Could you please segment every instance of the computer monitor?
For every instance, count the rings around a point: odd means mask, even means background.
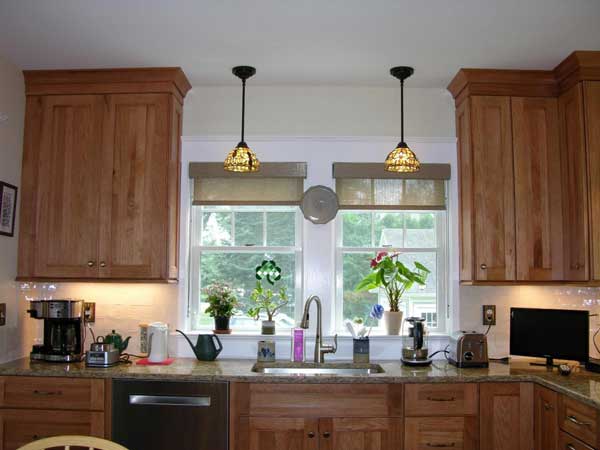
[[[554,366],[554,359],[574,360],[585,363],[589,357],[589,311],[522,308],[511,308],[510,325],[510,355],[546,358],[546,365]]]

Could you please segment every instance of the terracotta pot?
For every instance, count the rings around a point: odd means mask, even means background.
[[[388,311],[384,311],[383,317],[387,334],[390,335],[398,335],[400,332],[403,316],[403,311],[396,312]]]

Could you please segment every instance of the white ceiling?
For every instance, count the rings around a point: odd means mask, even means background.
[[[248,64],[258,67],[253,83],[268,85],[277,84],[394,85],[387,69],[395,65],[414,65],[416,73],[406,86],[445,87],[459,67],[530,68],[551,69],[574,49],[600,50],[600,0],[131,0],[0,0],[0,53],[24,69],[159,66],[182,66],[194,85],[230,84],[237,83],[230,70],[233,65]]]

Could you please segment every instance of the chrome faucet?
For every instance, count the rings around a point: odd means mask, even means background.
[[[306,300],[304,311],[300,327],[304,329],[309,329],[309,312],[311,304],[314,300],[317,306],[317,321],[315,341],[314,358],[314,363],[324,363],[324,355],[327,353],[336,353],[337,349],[337,333],[334,337],[334,345],[323,345],[322,338],[322,306],[321,301],[318,296],[313,295]]]

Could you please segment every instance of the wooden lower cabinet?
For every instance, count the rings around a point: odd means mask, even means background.
[[[535,440],[535,450],[558,450],[558,437],[559,433],[558,418],[558,394],[552,390],[539,386],[535,386],[534,393],[534,418]]]
[[[478,430],[479,426],[477,417],[411,417],[405,419],[405,427],[404,450],[426,450],[435,448],[440,449],[467,450],[478,450]]]
[[[533,398],[534,387],[532,383],[480,383],[480,450],[531,450],[534,445],[533,433],[534,429]]]
[[[558,448],[566,450],[595,450],[589,446],[565,432],[561,431],[559,437]]]
[[[61,435],[86,435],[100,437],[105,437],[105,417],[104,412],[73,411],[5,409],[0,411],[0,450],[15,450],[28,443],[43,438]]]
[[[248,417],[248,450],[396,450],[401,448],[402,442],[402,418],[295,418],[277,417]]]

